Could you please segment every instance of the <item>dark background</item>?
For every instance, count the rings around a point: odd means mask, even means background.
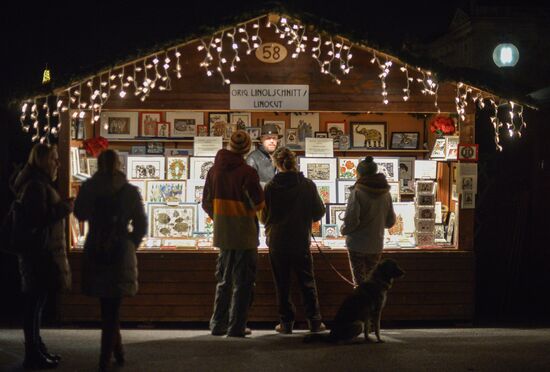
[[[13,196],[8,188],[8,180],[16,165],[24,162],[31,146],[30,137],[21,132],[18,120],[19,105],[9,105],[15,98],[23,98],[39,86],[46,63],[51,70],[53,81],[94,67],[104,66],[169,40],[175,40],[208,27],[215,27],[227,20],[256,8],[266,7],[273,2],[248,1],[154,2],[144,6],[132,1],[55,2],[23,2],[9,6],[2,12],[0,24],[3,50],[0,91],[0,177],[1,209],[3,216]],[[493,134],[486,112],[478,112],[476,135],[480,148],[478,197],[477,202],[475,248],[478,266],[477,274],[476,322],[483,324],[499,322],[547,322],[550,317],[550,240],[548,236],[550,176],[547,169],[550,165],[548,109],[526,112],[527,134],[520,140],[509,140],[503,135],[504,152],[497,154],[493,141]],[[352,28],[384,47],[399,50],[405,41],[423,42],[431,40],[446,31],[457,7],[468,8],[470,1],[421,1],[398,3],[343,0],[330,1],[281,1],[289,9],[309,13]],[[0,288],[1,294],[0,323],[17,323],[21,299],[18,287],[17,261],[14,257],[0,254]],[[532,1],[477,1],[486,5],[542,5]],[[54,319],[55,315],[51,306],[49,318]]]

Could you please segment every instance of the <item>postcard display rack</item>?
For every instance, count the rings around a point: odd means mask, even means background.
[[[262,124],[268,123],[277,125],[282,136],[280,143],[297,152],[300,170],[317,185],[318,192],[327,207],[326,217],[312,226],[313,234],[325,248],[345,249],[345,239],[340,232],[350,191],[357,178],[357,166],[365,155],[373,155],[379,172],[386,176],[397,218],[395,226],[385,231],[385,248],[411,248],[434,245],[435,212],[437,183],[432,168],[425,170],[425,161],[416,156],[428,151],[420,150],[418,133],[393,132],[391,136],[391,145],[386,145],[386,126],[378,124],[382,128],[358,128],[365,124],[351,122],[347,131],[345,122],[335,123],[326,122],[326,132],[319,132],[319,113],[290,114],[290,121],[256,119],[256,125],[252,126],[252,113],[158,112],[104,113],[102,122],[108,123],[97,132],[108,139],[110,147],[118,150],[122,163],[122,169],[131,184],[137,187],[141,195],[148,218],[148,231],[140,249],[145,250],[163,249],[167,250],[212,249],[213,222],[200,206],[207,171],[213,166],[215,151],[207,156],[194,156],[195,137],[210,137],[221,136],[225,145],[234,130],[246,129],[257,144]],[[97,159],[87,154],[81,141],[92,136],[86,136],[86,129],[92,130],[90,123],[75,122],[71,135],[70,159],[72,180],[71,192],[74,197],[78,192],[79,184],[88,178],[97,170]],[[88,227],[71,216],[71,245],[77,249],[83,246]],[[363,129],[383,132],[381,141],[370,143],[358,141],[354,133],[362,133]],[[312,138],[325,144],[312,156],[307,143]],[[260,248],[266,248],[265,231],[261,225],[260,234]]]

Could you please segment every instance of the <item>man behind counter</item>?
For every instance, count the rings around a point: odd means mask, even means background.
[[[261,185],[263,186],[272,179],[275,175],[276,168],[272,165],[271,155],[277,148],[279,140],[281,137],[278,132],[277,126],[273,124],[264,124],[262,127],[260,140],[261,144],[257,149],[250,153],[246,160],[247,164],[253,167],[257,172],[259,176]]]

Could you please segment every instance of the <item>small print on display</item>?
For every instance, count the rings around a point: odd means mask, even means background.
[[[189,179],[200,180],[206,180],[207,173],[214,164],[215,157],[191,157],[189,165],[190,173]]]
[[[204,124],[204,116],[203,112],[166,112],[166,121],[170,123],[171,135],[173,137],[191,138],[196,135],[197,126]]]
[[[459,144],[458,147],[458,160],[462,162],[474,162],[478,160],[479,146],[478,144]]]
[[[323,239],[336,239],[338,238],[340,234],[339,235],[338,225],[336,224],[326,224],[322,225],[322,235]]]
[[[345,122],[327,122],[326,125],[326,129],[330,138],[332,138],[334,142],[333,147],[334,145],[334,149],[338,149],[340,144],[340,136],[344,135],[345,133]]]
[[[351,134],[351,147],[355,148],[378,149],[386,149],[386,123],[364,122],[351,122],[350,130]]]
[[[231,113],[230,116],[230,123],[235,124],[237,130],[246,130],[246,128],[250,126],[251,118],[251,114],[249,113]]]
[[[374,157],[373,160],[377,164],[378,168],[378,173],[384,174],[388,182],[398,182],[399,178],[399,158],[386,158]]]
[[[178,157],[167,157],[166,160],[167,164],[166,169],[166,179],[171,180],[180,180],[187,179],[188,167],[188,157],[184,156]]]
[[[155,204],[149,204],[148,213],[149,219],[150,237],[172,238],[192,237],[193,231],[196,231],[197,219],[197,204],[184,204],[176,206],[170,206]]]
[[[336,167],[337,165],[336,158],[313,158],[299,157],[300,169],[304,174],[308,178],[315,180],[319,180],[323,181],[334,180],[337,178]]]
[[[444,138],[436,138],[430,157],[433,159],[444,159],[446,152],[445,154],[446,139]]]
[[[435,208],[433,207],[420,207],[418,208],[417,209],[417,218],[422,219],[435,219]]]
[[[155,137],[159,134],[157,134],[158,123],[162,121],[162,112],[140,112],[140,133],[142,137]]]
[[[164,143],[162,142],[147,142],[146,147],[146,154],[161,155],[165,154],[164,153]]]
[[[392,132],[390,148],[393,149],[418,149],[419,141],[419,132]]]
[[[132,156],[128,156],[128,167],[129,177],[133,179],[164,179],[165,169],[165,160],[164,156],[160,157],[154,156],[140,157]]]
[[[351,192],[351,188],[354,186],[355,182],[354,180],[337,179],[337,189],[338,193],[337,202],[340,203],[347,203],[349,196]]]
[[[186,187],[185,181],[147,181],[147,200],[150,202],[156,203],[177,204],[185,202],[185,195]]]
[[[435,195],[430,195],[428,194],[424,195],[422,194],[417,196],[417,204],[420,206],[434,206],[435,204]]]
[[[228,124],[229,120],[229,113],[209,113],[209,117],[210,135],[213,136],[217,136],[226,137],[226,128]]]
[[[338,177],[342,179],[357,179],[357,166],[361,160],[360,158],[338,158]]]
[[[259,140],[261,131],[262,130],[258,127],[248,127],[247,126],[246,131],[249,135],[252,141]]]
[[[433,194],[434,192],[434,188],[435,182],[431,181],[416,181],[416,192],[419,194]]]

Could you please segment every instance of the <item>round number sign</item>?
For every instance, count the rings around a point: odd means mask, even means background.
[[[265,63],[278,63],[282,61],[286,58],[288,53],[286,47],[278,43],[271,42],[267,43],[264,43],[257,48],[255,52],[257,59]]]

